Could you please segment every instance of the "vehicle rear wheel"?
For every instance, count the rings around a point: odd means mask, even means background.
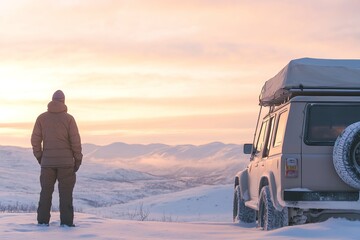
[[[333,152],[333,163],[336,171],[339,176],[342,180],[353,188],[360,189],[360,122],[357,122],[350,125],[340,134],[335,142]]]
[[[234,194],[233,211],[233,221],[235,222],[240,221],[238,222],[249,223],[254,223],[256,220],[256,214],[255,210],[245,206],[245,202],[241,194],[241,192],[239,186],[236,186],[234,190]]]
[[[264,186],[261,191],[260,194],[259,204],[258,219],[258,226],[262,228],[267,231],[268,230],[272,230],[278,228],[283,227],[288,225],[288,210],[285,206],[282,211],[278,211],[276,210],[272,201],[271,198],[269,186]]]

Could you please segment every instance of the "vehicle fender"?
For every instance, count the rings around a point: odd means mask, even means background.
[[[262,187],[266,185],[266,183],[269,187],[271,199],[273,203],[276,210],[281,211],[283,210],[283,206],[281,206],[278,200],[277,195],[277,188],[274,173],[272,172],[267,172],[262,178],[260,181],[259,193],[261,191]]]
[[[247,169],[244,170],[239,172],[237,175],[239,187],[241,194],[241,195],[245,201],[251,200],[250,199],[248,187],[248,173]]]

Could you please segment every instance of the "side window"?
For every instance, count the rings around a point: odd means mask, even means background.
[[[266,134],[268,127],[268,125],[269,121],[267,120],[268,121],[263,122],[259,134],[255,147],[255,154],[256,154],[260,153],[263,149],[265,142]]]
[[[273,122],[274,117],[271,117],[271,118],[263,122],[260,131],[255,148],[255,153],[256,155],[260,153],[262,153],[262,156],[260,157],[267,157],[269,153],[270,147],[270,138],[272,134]]]
[[[269,128],[268,132],[267,137],[265,140],[266,144],[266,148],[263,154],[263,157],[268,157],[269,155],[271,143],[271,137],[273,132],[274,124],[274,117],[271,117],[269,121]]]
[[[277,127],[274,140],[274,147],[280,146],[282,144],[285,131],[286,123],[286,112],[281,112],[278,118],[278,120]]]

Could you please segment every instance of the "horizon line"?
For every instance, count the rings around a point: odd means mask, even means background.
[[[102,145],[91,143],[86,142],[81,144],[82,146],[87,145],[91,145],[100,147],[104,147],[109,146],[115,144],[134,145],[148,146],[151,145],[163,145],[172,147],[177,146],[193,146],[197,147],[209,145],[214,144],[233,145],[238,145],[240,146],[244,144],[245,143],[226,143],[219,141],[214,141],[202,144],[193,144],[189,143],[175,144],[169,144],[157,142],[151,143],[130,143],[124,142],[118,141],[120,142],[113,142],[108,144]],[[27,147],[14,145],[1,145],[0,143],[0,147],[12,147],[26,149],[32,149],[32,147],[31,146]]]

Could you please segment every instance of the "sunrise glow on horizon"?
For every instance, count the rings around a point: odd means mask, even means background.
[[[115,1],[111,0],[74,0],[52,1],[15,0],[0,2],[0,145],[9,145],[30,147],[30,135],[37,116],[45,111],[53,93],[59,89],[64,91],[69,112],[77,121],[83,142],[104,145],[114,142],[138,143],[193,144],[203,144],[216,141],[241,144],[252,140],[258,109],[258,96],[264,82],[276,74],[292,59],[304,57],[354,59],[359,58],[360,48],[359,16],[360,2],[353,0],[304,1],[196,0],[175,1],[157,0],[142,1],[138,0]]]

